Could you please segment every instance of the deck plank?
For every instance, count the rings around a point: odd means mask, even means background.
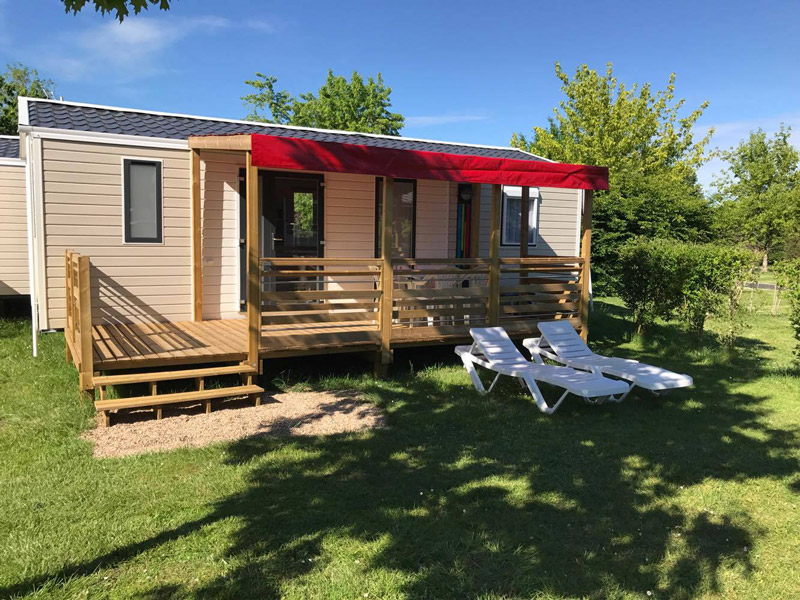
[[[212,353],[216,356],[223,356],[243,351],[243,343],[239,345],[232,344],[225,341],[222,335],[216,332],[216,327],[213,325],[214,321],[207,321],[203,322],[187,322],[181,324],[186,331],[194,333],[206,345],[205,352]]]
[[[112,335],[106,328],[104,325],[99,325],[92,328],[104,342],[109,353],[100,360],[110,360],[122,358],[127,358],[127,354]]]

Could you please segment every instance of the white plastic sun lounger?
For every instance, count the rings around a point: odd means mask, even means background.
[[[587,401],[597,403],[606,399],[615,400],[616,394],[626,394],[630,386],[625,382],[607,378],[599,374],[576,370],[571,368],[533,363],[524,358],[502,327],[469,329],[474,342],[471,346],[457,346],[455,351],[460,357],[478,392],[484,394],[492,390],[501,375],[516,377],[529,390],[538,408],[546,414],[553,414],[570,392],[581,397]],[[537,380],[563,388],[565,392],[552,407],[547,404],[538,386]],[[476,364],[498,373],[487,392],[478,375]]]
[[[621,378],[632,383],[631,389],[637,386],[657,394],[673,389],[692,386],[694,381],[689,375],[677,373],[658,367],[632,360],[599,355],[592,352],[570,323],[562,321],[539,322],[538,327],[542,335],[540,338],[530,338],[523,341],[523,345],[530,351],[533,359],[538,362],[542,362],[542,356],[573,368]]]

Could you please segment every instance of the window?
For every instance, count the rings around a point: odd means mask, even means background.
[[[521,207],[521,201],[522,187],[505,186],[503,190],[501,234],[501,244],[505,246],[520,246]],[[538,188],[529,188],[529,214],[528,221],[529,225],[528,236],[528,246],[536,246],[538,241],[538,225],[540,194]]]
[[[392,258],[413,258],[415,254],[416,200],[416,180],[395,179],[394,186],[392,253]],[[376,178],[376,223],[375,256],[380,257],[383,190],[383,178]]]
[[[123,184],[124,242],[129,243],[163,243],[162,217],[162,162],[134,159],[123,159]]]

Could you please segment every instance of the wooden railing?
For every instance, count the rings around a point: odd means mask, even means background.
[[[90,263],[89,258],[68,249],[65,253],[65,299],[66,321],[64,329],[66,344],[66,356],[68,361],[72,361],[78,370],[81,390],[93,390],[93,356],[92,333],[91,294]]]
[[[300,333],[305,337],[305,343],[339,342],[344,345],[361,341],[376,342],[379,338],[380,300],[383,294],[381,287],[381,261],[376,259],[288,258],[265,258],[260,260],[261,274],[261,323],[263,328],[261,346],[276,350],[291,347]]]
[[[386,289],[381,260],[349,258],[265,258],[261,260],[261,347],[276,351],[293,345],[301,334],[306,344],[338,342],[343,345],[362,341],[408,343],[468,336],[469,328],[500,325],[511,331],[534,331],[536,321],[564,318],[579,326],[581,278],[584,259],[576,257],[533,257],[529,258],[391,259],[391,285]],[[391,316],[388,328],[381,326],[383,306],[390,306]]]
[[[529,330],[535,327],[535,321],[569,318],[574,325],[578,325],[582,273],[584,259],[576,257],[531,257],[529,258],[502,258],[499,262],[499,301],[498,324],[512,331],[516,329]]]
[[[490,264],[490,259],[472,258],[458,259],[392,259],[394,285],[392,290],[394,315],[391,336],[393,340],[407,341],[463,334],[471,327],[479,327],[488,325]]]

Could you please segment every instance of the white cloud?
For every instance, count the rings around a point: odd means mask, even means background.
[[[790,138],[793,144],[800,149],[800,113],[790,113],[780,115],[749,120],[724,122],[696,129],[695,133],[697,140],[705,135],[712,126],[715,131],[711,139],[710,148],[715,149],[728,149],[748,137],[752,130],[763,129],[769,137],[776,132],[782,123],[792,128],[792,134]],[[714,158],[699,169],[698,174],[699,181],[707,192],[714,190],[711,185],[715,176],[724,169],[725,165],[720,159]]]
[[[159,59],[178,42],[187,37],[201,32],[213,34],[232,25],[227,19],[212,16],[186,19],[143,18],[129,19],[121,23],[108,21],[76,35],[70,35],[58,54],[52,54],[42,57],[41,64],[60,78],[78,80],[91,78],[99,73],[104,75],[115,73],[114,80],[130,80],[164,71]]]
[[[431,115],[427,116],[414,116],[406,117],[405,122],[406,126],[411,127],[423,127],[432,126],[453,124],[485,120],[488,117],[476,115]]]
[[[59,43],[47,46],[59,48],[58,52],[48,50],[37,52],[36,63],[58,80],[70,80],[74,81],[101,79],[116,83],[127,82],[167,72],[164,57],[184,40],[192,36],[210,36],[242,26],[255,31],[270,33],[275,31],[267,20],[238,23],[228,18],[210,15],[187,18],[168,16],[130,18],[121,23],[108,20],[77,33],[71,33],[63,36]]]

